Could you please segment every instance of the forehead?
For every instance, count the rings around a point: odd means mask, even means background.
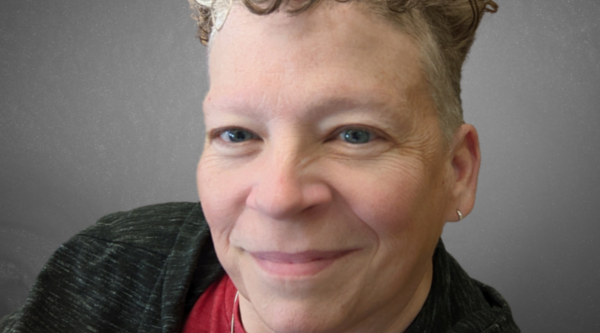
[[[278,98],[277,104],[301,95],[307,104],[318,100],[326,104],[331,100],[351,100],[354,96],[358,103],[370,99],[384,103],[386,98],[405,105],[412,93],[422,88],[424,82],[419,59],[419,50],[411,38],[402,32],[391,22],[373,14],[356,2],[342,3],[327,1],[303,14],[292,16],[284,12],[263,16],[252,14],[244,6],[234,6],[222,30],[214,36],[209,57],[209,67],[211,86],[207,101],[221,101],[238,99],[243,103],[271,103],[270,98]],[[277,88],[277,96],[268,96],[263,92]]]

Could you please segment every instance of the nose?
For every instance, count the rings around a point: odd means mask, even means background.
[[[273,156],[267,159],[260,169],[253,187],[246,200],[246,205],[275,220],[281,220],[290,219],[307,210],[328,204],[332,199],[332,194],[329,187],[320,176],[319,170],[310,163],[302,163],[298,159],[288,155],[279,157]]]

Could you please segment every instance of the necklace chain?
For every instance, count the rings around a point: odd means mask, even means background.
[[[238,299],[239,295],[239,291],[237,291],[234,299],[232,312],[231,323],[231,333],[234,333],[234,322],[236,306],[236,303]]]

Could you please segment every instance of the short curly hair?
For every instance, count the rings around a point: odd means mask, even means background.
[[[461,96],[461,88],[460,84],[462,67],[475,37],[475,33],[485,12],[495,13],[499,6],[492,0],[328,0],[340,2],[360,2],[376,14],[386,18],[397,24],[403,32],[412,38],[420,48],[422,67],[428,82],[431,96],[436,106],[441,128],[447,143],[451,142],[454,133],[464,123]],[[198,37],[203,45],[208,45],[211,39],[224,23],[232,5],[241,3],[251,12],[258,15],[267,15],[276,11],[284,10],[291,15],[298,15],[325,0],[189,0],[193,18],[198,22]]]

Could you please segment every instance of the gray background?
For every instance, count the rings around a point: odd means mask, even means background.
[[[185,0],[169,1],[127,0],[112,1],[56,0],[46,3],[27,0],[2,0],[0,15],[0,317],[20,306],[42,265],[60,244],[107,213],[165,201],[196,201],[195,166],[203,143],[201,104],[207,85],[204,48],[194,39],[195,27]],[[461,223],[447,225],[444,238],[447,246],[471,275],[497,288],[509,300],[516,320],[524,332],[600,332],[600,264],[599,260],[600,152],[600,96],[600,3],[596,0],[563,1],[535,0],[500,0],[500,13],[486,17],[464,72],[463,96],[467,122],[474,123],[480,132],[483,158],[477,204],[473,213]]]

